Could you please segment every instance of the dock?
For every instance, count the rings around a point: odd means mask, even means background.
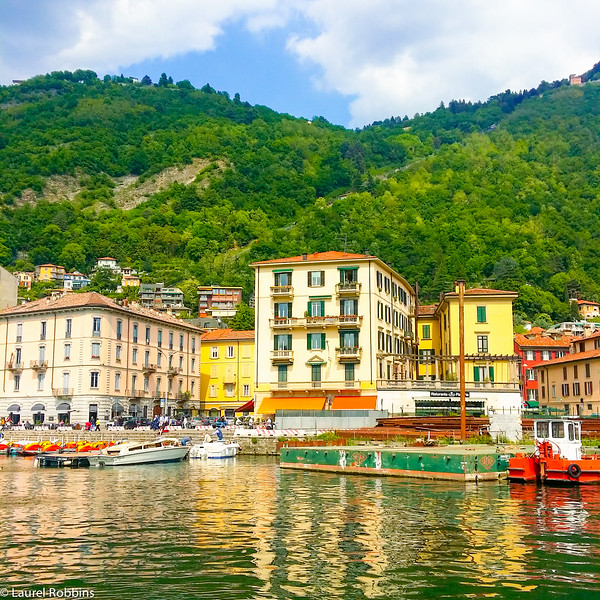
[[[285,447],[280,448],[280,467],[290,469],[382,476],[463,481],[480,481],[506,479],[509,455],[501,453],[492,448],[484,446],[412,447],[367,446]]]
[[[78,455],[74,453],[58,454],[41,454],[35,457],[35,462],[36,466],[50,468],[63,468],[67,467],[72,468],[86,468],[90,466],[88,455]]]

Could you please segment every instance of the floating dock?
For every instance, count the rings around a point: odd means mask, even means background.
[[[284,468],[317,471],[428,479],[464,481],[478,481],[503,479],[507,477],[509,455],[500,453],[492,448],[472,446],[441,447],[396,447],[371,446],[286,447],[280,448],[280,466]]]
[[[85,468],[90,467],[90,462],[88,456],[78,456],[72,453],[70,454],[41,454],[35,457],[35,465],[39,467],[56,468],[62,468],[66,467],[73,468]]]

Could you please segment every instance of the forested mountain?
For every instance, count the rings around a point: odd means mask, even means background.
[[[310,122],[246,103],[208,86],[196,91],[187,81],[172,84],[165,75],[156,87],[118,78],[99,80],[92,71],[59,72],[0,89],[0,264],[25,270],[41,262],[55,262],[87,271],[98,257],[109,255],[146,273],[146,279],[181,285],[192,303],[197,284],[219,283],[244,286],[249,294],[254,278],[247,266],[251,261],[326,249],[370,250],[421,287],[421,302],[433,300],[461,276],[470,284],[519,290],[518,309],[531,319],[545,313],[558,320],[569,316],[568,296],[575,294],[600,301],[600,88],[592,68],[587,85],[575,87],[556,81],[522,93],[505,92],[478,104],[455,101],[429,114],[389,119],[357,131],[348,130],[316,117]]]

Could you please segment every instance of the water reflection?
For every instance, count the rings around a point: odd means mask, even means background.
[[[498,484],[471,485],[281,471],[272,459],[240,457],[232,461],[191,461],[185,464],[108,469],[36,470],[28,459],[0,457],[0,505],[3,525],[0,529],[0,557],[3,567],[2,584],[28,590],[33,584],[89,587],[101,598],[341,598],[480,598],[547,597],[548,593],[573,597],[597,588],[600,565],[600,490],[596,488],[547,488]]]

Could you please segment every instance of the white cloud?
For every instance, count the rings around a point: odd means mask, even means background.
[[[279,27],[288,35],[287,51],[317,72],[312,83],[319,89],[348,95],[353,127],[394,115],[412,114],[433,109],[442,101],[458,98],[482,100],[499,91],[534,87],[541,79],[552,80],[573,72],[582,73],[600,59],[600,38],[597,27],[600,5],[596,0],[506,0],[499,2],[480,0],[102,0],[4,0],[0,8],[0,83],[58,69],[92,68],[101,74],[151,58],[170,58],[190,52],[206,52],[218,46],[220,36],[231,23],[242,23],[252,34]],[[274,53],[286,50],[274,47]]]

